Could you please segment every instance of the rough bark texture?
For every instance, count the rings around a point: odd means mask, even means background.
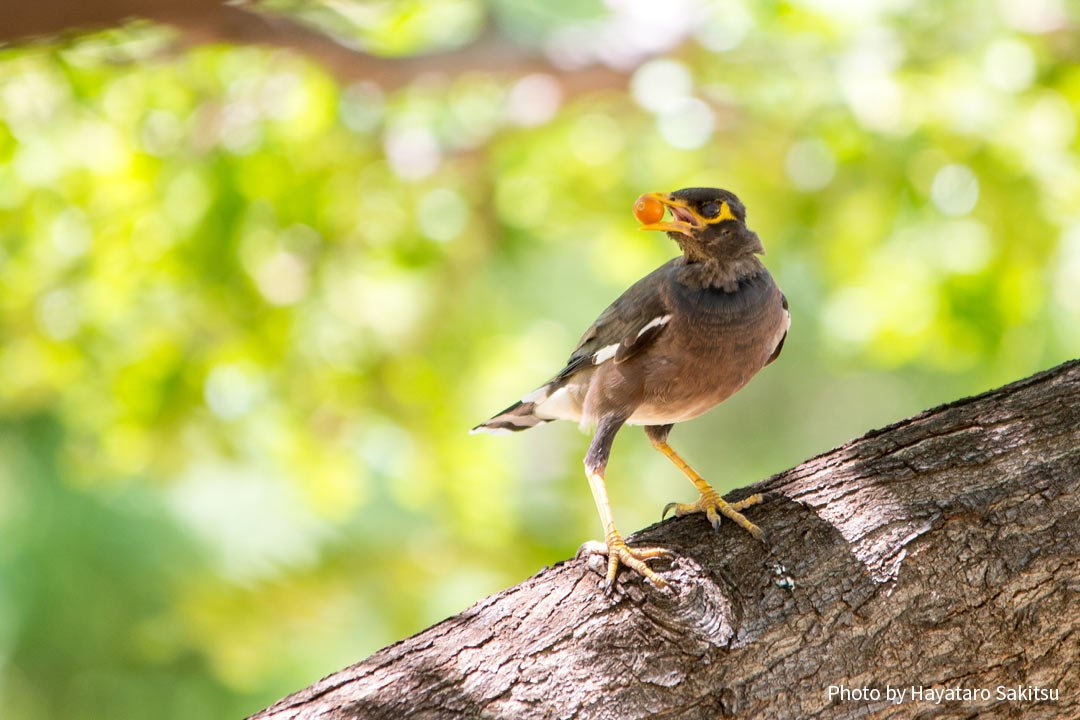
[[[772,538],[768,550],[730,522],[716,536],[699,516],[672,519],[637,533],[630,542],[668,546],[679,554],[663,573],[678,589],[670,598],[623,571],[615,597],[601,594],[601,576],[582,559],[562,563],[286,698],[252,717],[264,720],[315,718],[749,718],[949,718],[996,717],[1061,718],[1080,715],[1080,363],[1074,361],[1009,386],[934,409],[856,440],[730,496],[735,500],[753,491],[770,491],[772,499],[748,512]],[[932,700],[927,695],[953,688],[987,692],[989,696]],[[830,685],[867,691],[864,698],[830,692]],[[900,703],[886,696],[888,686],[906,691]],[[1009,697],[1019,685],[1027,695]],[[912,685],[925,694],[912,698]]]

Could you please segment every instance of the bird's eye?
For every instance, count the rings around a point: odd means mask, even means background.
[[[713,218],[720,214],[721,208],[720,204],[713,202],[705,204],[702,208],[702,213],[705,218]]]

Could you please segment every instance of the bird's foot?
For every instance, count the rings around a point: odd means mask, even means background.
[[[740,511],[761,502],[764,497],[760,494],[755,494],[735,503],[728,503],[719,497],[718,493],[711,488],[702,492],[698,500],[693,503],[670,503],[665,506],[662,517],[666,516],[669,511],[674,510],[676,517],[697,512],[705,512],[707,518],[717,533],[721,520],[721,514],[733,520],[751,534],[756,539],[766,543],[765,535],[762,530],[746,518]]]
[[[630,548],[617,532],[608,535],[607,542],[588,541],[579,548],[578,555],[599,554],[608,557],[605,587],[605,593],[611,593],[620,562],[641,574],[653,585],[664,592],[671,592],[669,584],[653,570],[646,565],[646,561],[660,558],[669,559],[675,557],[671,550],[659,547]]]

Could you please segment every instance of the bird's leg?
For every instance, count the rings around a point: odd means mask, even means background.
[[[756,494],[734,503],[727,503],[719,495],[666,441],[671,425],[645,427],[646,433],[655,448],[671,460],[691,481],[701,494],[695,503],[670,503],[664,508],[663,515],[674,509],[676,516],[699,512],[704,512],[715,531],[719,529],[721,513],[733,520],[746,530],[756,539],[764,541],[764,534],[759,527],[748,520],[740,511],[761,502],[763,498],[761,494]]]
[[[632,548],[627,545],[615,527],[607,497],[604,477],[601,472],[587,471],[589,482],[605,532],[605,543],[588,543],[582,547],[585,551],[605,554],[608,559],[606,578],[606,589],[609,593],[614,583],[620,561],[638,572],[658,588],[666,591],[670,589],[668,583],[655,572],[647,566],[645,561],[658,558],[669,558],[674,555],[667,549],[658,547]]]
[[[669,587],[667,582],[645,564],[647,560],[673,557],[671,551],[661,547],[632,548],[627,545],[615,527],[606,489],[604,474],[614,435],[622,424],[622,419],[605,418],[601,420],[585,459],[586,473],[605,533],[605,543],[590,542],[582,546],[582,551],[607,555],[606,591],[610,592],[613,586],[620,561],[638,572],[659,589],[667,591]]]

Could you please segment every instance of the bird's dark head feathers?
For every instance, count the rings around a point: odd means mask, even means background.
[[[647,194],[663,204],[672,215],[672,220],[642,225],[641,230],[663,230],[680,245],[690,260],[703,260],[712,258],[727,261],[757,254],[764,254],[764,249],[758,235],[745,226],[746,214],[745,207],[736,195],[726,190],[714,188],[686,188],[669,193],[651,193]]]

